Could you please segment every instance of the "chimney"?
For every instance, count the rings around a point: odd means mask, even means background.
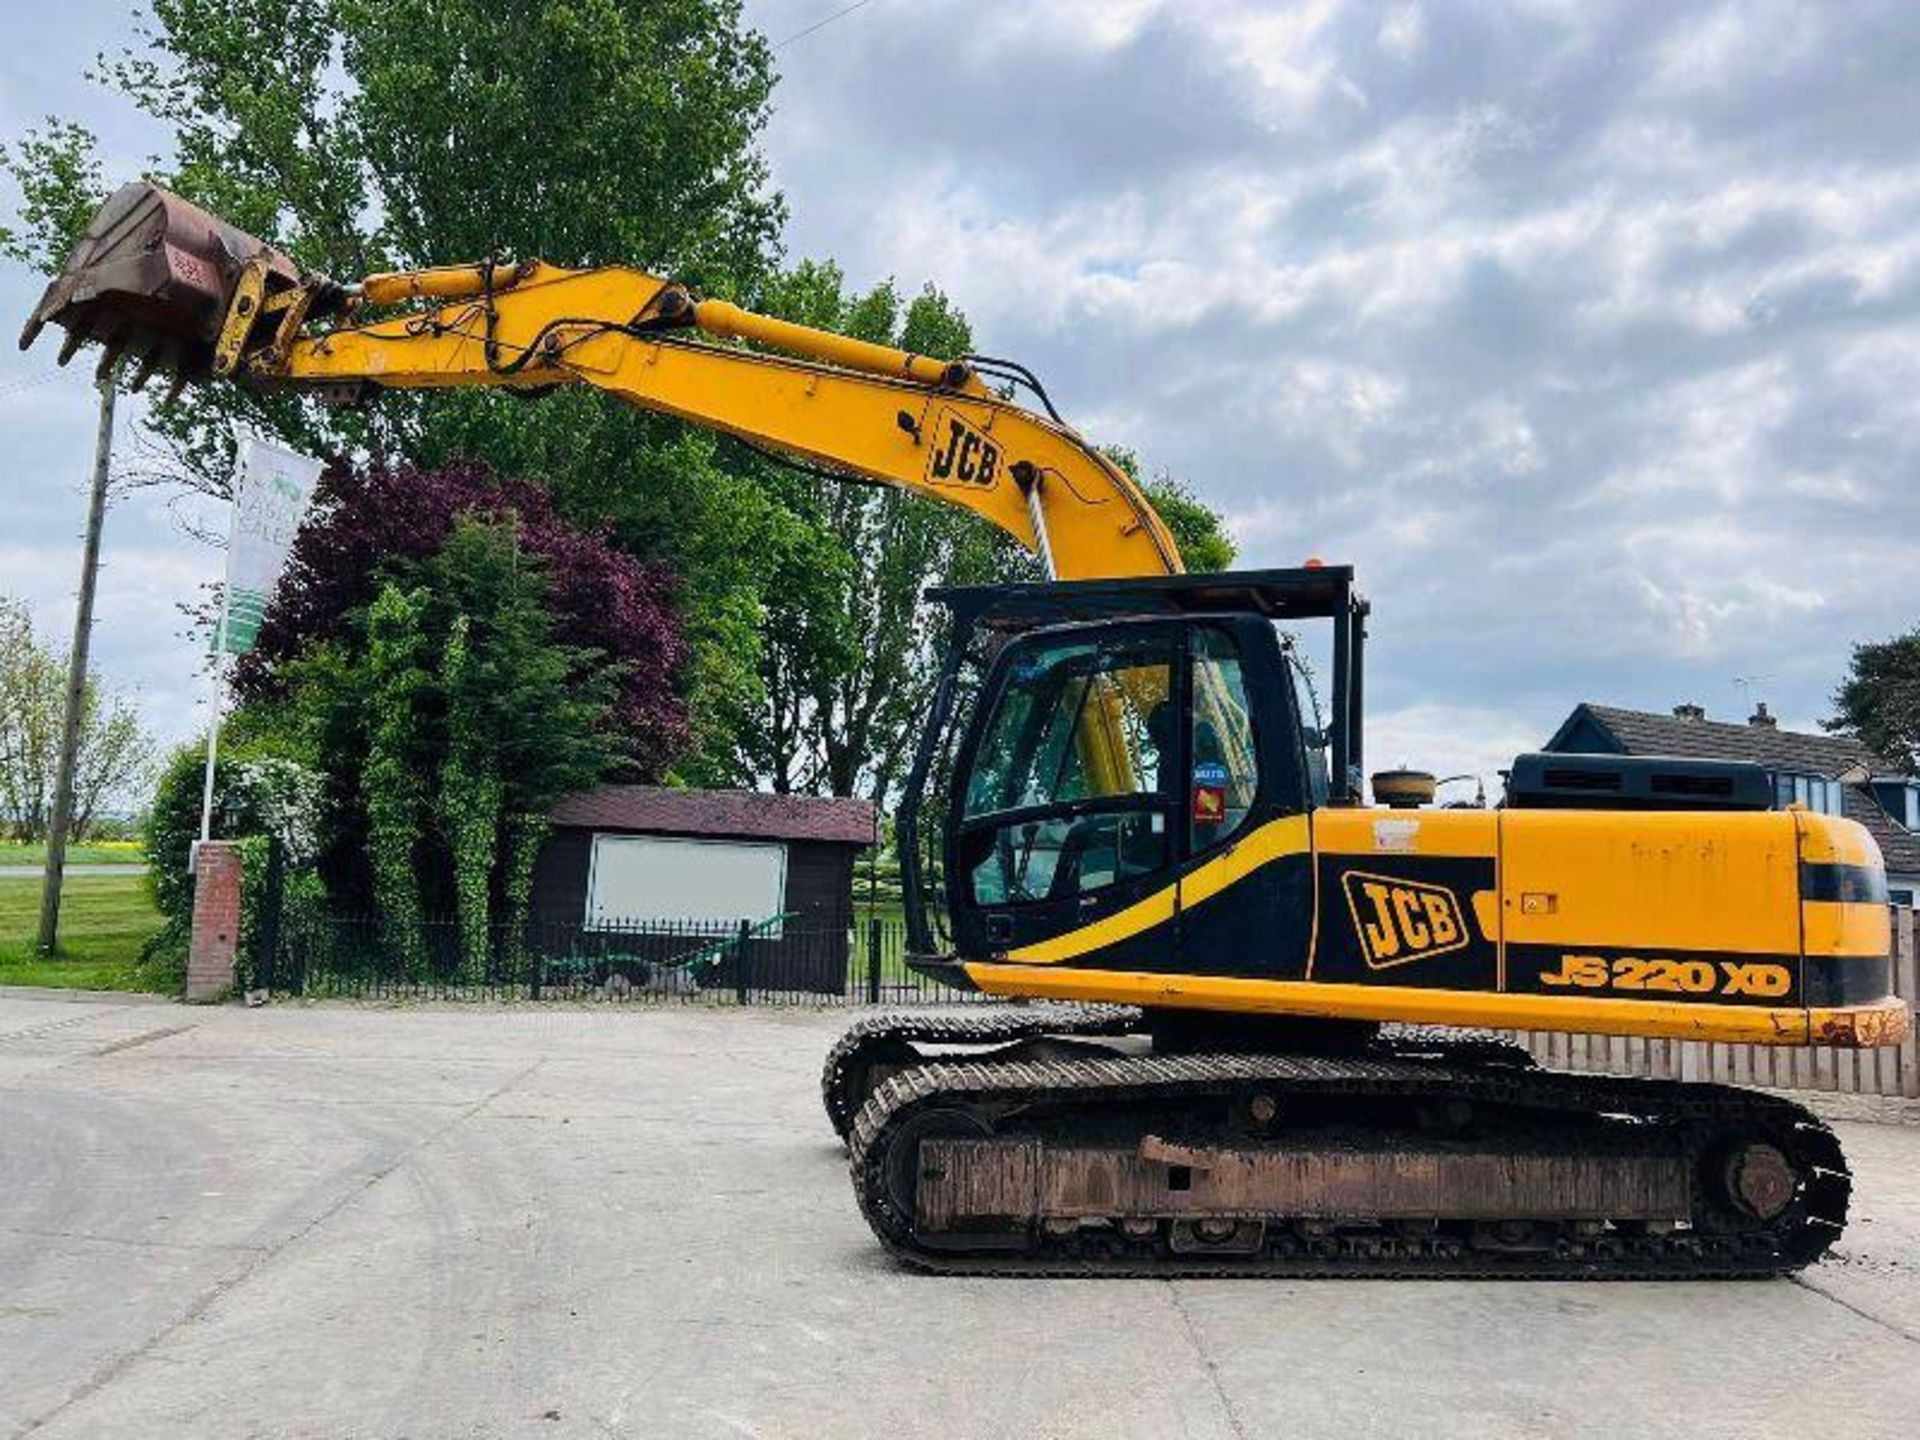
[[[1748,725],[1755,727],[1769,729],[1777,729],[1777,719],[1769,711],[1766,702],[1760,701],[1756,703],[1754,713],[1748,717]]]
[[[1678,719],[1690,721],[1705,721],[1706,713],[1703,707],[1690,701],[1673,707],[1673,715]]]

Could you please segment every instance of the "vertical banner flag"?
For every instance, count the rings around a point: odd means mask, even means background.
[[[224,694],[224,657],[244,654],[251,648],[324,464],[253,437],[242,437],[239,448],[224,594],[214,645],[213,692],[202,793],[200,842],[211,839],[218,741]],[[189,867],[193,867],[197,844],[189,851]]]
[[[290,547],[323,468],[323,463],[250,436],[241,441],[227,563],[226,597],[217,647],[229,655],[243,655],[253,646],[271,594],[285,565]]]

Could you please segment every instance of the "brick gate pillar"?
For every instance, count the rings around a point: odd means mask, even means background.
[[[240,936],[242,861],[237,843],[207,840],[196,849],[194,899],[185,997],[188,1002],[221,1000],[231,993],[235,983],[235,963]]]

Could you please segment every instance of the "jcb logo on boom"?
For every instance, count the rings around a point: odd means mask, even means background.
[[[927,477],[930,482],[988,487],[995,484],[1002,465],[1002,453],[998,444],[948,409],[942,412],[928,460]]]
[[[1464,948],[1470,940],[1463,914],[1454,893],[1444,887],[1355,871],[1343,877],[1346,896],[1364,957],[1371,968],[1385,968]]]

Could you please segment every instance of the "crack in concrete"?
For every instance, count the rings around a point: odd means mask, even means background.
[[[1166,1291],[1188,1341],[1197,1359],[1201,1362],[1231,1433],[1238,1440],[1247,1440],[1248,1432],[1224,1386],[1217,1364],[1202,1342],[1197,1326],[1180,1293],[1178,1282],[1170,1281],[1166,1283]]]
[[[32,1040],[48,1034],[86,1024],[115,1012],[108,1008],[20,1029],[0,1032],[0,1044],[8,1044],[18,1041]]]
[[[194,1022],[147,1031],[106,1044],[91,1052],[94,1058],[104,1057],[185,1033],[196,1028]]]
[[[50,1409],[30,1420],[14,1434],[21,1437],[40,1429],[97,1394],[178,1331],[202,1318],[216,1303],[252,1279],[288,1249],[314,1233],[426,1149],[443,1138],[539,1070],[545,1062],[543,1057],[522,1068],[455,1116],[393,1158],[390,1163],[370,1173],[361,1184],[349,1190],[305,1224],[271,1245],[248,1253],[250,1257],[236,1272],[215,1282],[178,1315],[137,1346],[112,1359]]]
[[[1816,1284],[1804,1275],[1796,1274],[1789,1277],[1793,1284],[1803,1289],[1912,1344],[1920,1345],[1920,1335],[1902,1325],[1888,1320]]]
[[[142,1249],[196,1252],[200,1251],[217,1252],[258,1253],[271,1248],[264,1244],[249,1244],[242,1242],[213,1242],[191,1243],[97,1234],[88,1232],[15,1226],[0,1226],[0,1235],[40,1239],[65,1240]]]

